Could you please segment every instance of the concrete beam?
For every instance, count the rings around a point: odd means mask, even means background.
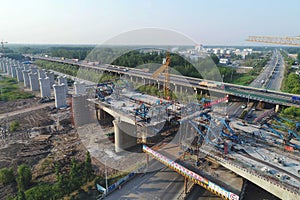
[[[275,184],[266,178],[260,176],[249,172],[241,167],[235,166],[225,162],[221,161],[219,163],[226,168],[232,171],[246,179],[249,180],[265,190],[272,194],[281,199],[300,199],[300,195],[294,192],[288,190],[279,184]]]

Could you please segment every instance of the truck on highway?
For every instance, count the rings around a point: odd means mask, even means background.
[[[202,81],[198,83],[200,84],[198,85],[211,88],[215,88],[224,89],[224,85],[222,83],[218,82],[212,82],[206,81]]]
[[[292,97],[291,101],[295,103],[300,104],[300,97],[296,96],[292,96]]]

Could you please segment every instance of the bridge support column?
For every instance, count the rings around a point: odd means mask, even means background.
[[[97,120],[98,120],[100,124],[111,124],[111,122],[113,119],[113,117],[111,116],[102,109],[100,108],[96,108],[96,112]]]
[[[104,120],[107,118],[107,115],[105,111],[101,109],[97,109],[97,118],[99,121]]]
[[[263,109],[265,107],[265,103],[261,101],[259,101],[258,106],[259,109]]]
[[[277,104],[275,108],[275,112],[277,113],[279,111],[280,107],[281,106]]]
[[[178,87],[175,83],[174,85],[175,89],[174,87],[174,92],[177,93],[178,91]]]
[[[130,76],[130,81],[133,82],[133,78],[134,77]]]
[[[197,95],[198,93],[197,88],[194,88],[194,94]]]
[[[161,82],[157,81],[157,87],[158,91],[160,88],[160,83]]]
[[[188,190],[187,186],[188,182],[188,180],[185,176],[184,178],[184,194],[187,194]]]
[[[149,167],[149,154],[146,154],[146,166],[148,170]]]
[[[243,178],[243,183],[240,195],[240,200],[244,200],[246,195],[246,189],[248,184],[248,180]]]
[[[87,100],[87,96],[85,95],[79,96],[73,95],[72,100],[72,107],[73,113],[72,111],[74,123],[77,126],[81,126],[92,123],[97,123],[96,117],[95,114],[96,114],[95,109],[92,109],[92,104],[90,104]]]
[[[130,147],[132,147],[136,145],[137,143],[136,133],[136,129],[135,125],[129,124],[128,123],[116,120],[113,120],[115,137],[115,152],[121,152]]]
[[[181,86],[180,89],[180,93],[183,93],[183,86]]]

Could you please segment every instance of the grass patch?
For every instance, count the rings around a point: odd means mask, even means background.
[[[247,86],[248,85],[255,79],[255,76],[253,76],[246,74],[241,74],[238,76],[233,78],[233,79],[232,83],[235,84]]]
[[[19,86],[17,81],[15,79],[6,77],[0,76],[0,101],[9,101],[19,99],[25,99],[34,97],[34,95],[30,93],[22,91]]]

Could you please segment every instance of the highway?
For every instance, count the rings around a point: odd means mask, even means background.
[[[264,69],[259,75],[249,86],[257,88],[262,88],[267,90],[271,90],[280,91],[280,90],[284,75],[284,68],[285,70],[284,60],[281,54],[278,50],[275,50],[272,55],[271,59],[268,63],[264,68]]]
[[[268,83],[267,84],[266,88],[270,89],[268,90],[273,90],[280,91],[280,90],[282,83],[284,75],[285,65],[284,59],[283,58],[279,51],[277,54],[277,64],[276,64],[271,76]]]
[[[270,75],[274,69],[277,63],[277,60],[278,52],[279,51],[275,50],[270,60],[264,68],[263,70],[257,77],[249,86],[257,88],[265,88],[265,84],[267,81]]]
[[[275,104],[300,107],[300,103],[291,102],[291,98],[296,95],[281,92],[277,91],[267,91],[267,93],[265,89],[256,88],[252,87],[242,86],[232,84],[213,81],[209,82],[215,83],[222,86],[221,87],[217,86],[209,89],[210,91],[237,96],[254,100],[263,101]],[[109,71],[130,76],[135,77],[143,78],[151,80],[160,81],[162,84],[164,80],[163,76],[159,76],[158,79],[153,79],[152,74],[144,71],[140,69],[132,68],[128,68],[120,66],[104,65],[98,65],[94,66],[90,64],[84,63],[76,62],[72,60],[60,60],[60,58],[49,58],[49,57],[25,55],[32,58],[50,61],[70,64],[79,66],[85,68],[89,68],[104,71]],[[200,82],[205,80],[189,77],[175,75],[171,75],[170,80],[171,84],[175,84],[178,86],[182,86],[190,88],[208,89],[207,87],[198,85]]]

